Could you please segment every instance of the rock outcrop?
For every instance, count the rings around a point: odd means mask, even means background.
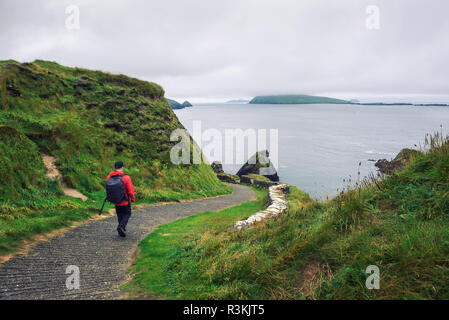
[[[175,110],[179,109],[183,109],[187,107],[192,107],[193,105],[188,101],[184,101],[182,104],[174,100],[166,98],[171,108]]]
[[[217,176],[218,179],[224,182],[231,183],[236,183],[236,184],[240,183],[240,179],[238,176],[229,174],[224,172],[222,165],[219,161],[214,161],[211,165],[211,167],[214,172]]]
[[[11,84],[10,84],[6,85],[6,87],[7,93],[11,96],[15,97],[19,97],[21,94],[19,90],[13,85]]]
[[[269,158],[269,152],[266,150],[260,151],[253,155],[242,167],[237,174],[240,177],[250,174],[256,174],[261,175],[273,181],[277,182],[279,181],[279,177],[276,170],[271,162]]]
[[[255,179],[253,179],[253,184],[261,188],[270,188],[270,187],[279,185],[279,183],[278,182],[268,181],[261,180]]]
[[[284,213],[288,210],[288,203],[285,196],[289,193],[289,186],[286,184],[281,184],[279,185],[269,187],[268,198],[268,208],[257,213],[251,216],[245,220],[239,221],[230,229],[236,230],[240,230],[248,228],[253,226],[259,222],[266,220],[273,219]]]
[[[216,174],[220,174],[224,173],[222,165],[219,161],[214,161],[211,165],[212,169]]]
[[[240,183],[240,180],[238,176],[233,175],[225,173],[219,173],[221,174],[217,174],[217,178],[222,181],[225,182],[229,183],[233,183],[237,184]]]
[[[240,176],[240,182],[243,183],[249,184],[253,184],[253,180],[250,176],[244,175],[242,176]]]
[[[385,159],[378,160],[375,165],[381,173],[391,175],[394,171],[402,169],[410,160],[421,153],[421,152],[417,150],[410,149],[404,148],[399,153],[393,160],[389,161]]]
[[[33,197],[22,199],[22,195],[37,191],[55,201],[61,196],[59,189],[42,174],[44,167],[38,151],[46,152],[58,157],[58,165],[68,187],[98,193],[103,187],[104,175],[118,158],[127,157],[133,164],[133,179],[140,182],[139,190],[148,195],[156,186],[176,197],[184,197],[180,194],[217,194],[225,190],[209,167],[199,170],[192,170],[185,166],[178,166],[177,170],[170,170],[170,153],[176,142],[169,140],[173,130],[184,128],[165,100],[163,88],[155,83],[99,71],[62,66],[54,62],[38,60],[32,63],[24,64],[11,60],[0,62],[0,106],[2,113],[0,120],[0,139],[3,143],[3,154],[0,158],[1,166],[11,172],[0,186],[0,202],[7,201],[13,206],[36,206],[36,211],[41,212],[45,208],[37,205]],[[70,209],[64,199],[54,203],[61,206],[61,215]],[[164,201],[167,197],[165,193],[155,193],[155,201]],[[154,179],[143,183],[149,173],[153,173]],[[125,156],[128,149],[133,151]],[[191,179],[185,179],[187,174]]]
[[[272,186],[279,185],[279,183],[277,182],[270,181],[266,181],[254,178],[250,176],[245,175],[240,177],[240,183],[243,183],[255,185],[262,188],[268,188]]]
[[[91,82],[92,80],[87,77],[81,77],[80,79],[76,80],[74,85],[73,86],[74,90],[75,89],[79,88],[87,90],[91,90],[92,88]]]

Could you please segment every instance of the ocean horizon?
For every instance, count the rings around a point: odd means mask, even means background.
[[[216,129],[224,134],[224,129],[277,129],[279,136],[278,171],[281,181],[297,186],[317,199],[325,199],[335,195],[349,184],[357,180],[359,170],[361,179],[372,173],[376,174],[375,160],[384,159],[391,160],[404,148],[419,149],[426,135],[443,130],[449,125],[449,108],[434,106],[369,106],[345,104],[276,105],[260,104],[201,103],[189,108],[174,111],[182,123],[191,134],[194,121],[201,121],[202,130]],[[244,163],[223,164],[224,171],[235,174]],[[209,156],[208,161],[222,160]],[[247,160],[249,156],[246,151],[243,159]]]

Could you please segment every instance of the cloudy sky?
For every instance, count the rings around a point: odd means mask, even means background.
[[[195,102],[250,98],[256,95],[293,93],[318,94],[344,98],[395,100],[412,98],[416,101],[449,102],[449,0],[338,0],[188,0],[135,0],[125,1],[103,0],[0,0],[0,60],[13,59],[23,62],[41,59],[56,61],[64,65],[84,67],[129,75],[159,83],[165,88],[167,97],[190,100]],[[369,29],[366,24],[373,26],[373,15],[366,10],[371,4],[378,7],[380,21],[379,29]],[[75,27],[74,11],[65,12],[71,5],[79,7],[79,30]]]

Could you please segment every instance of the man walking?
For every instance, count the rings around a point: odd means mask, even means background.
[[[107,186],[108,200],[116,199],[110,202],[113,202],[116,208],[116,212],[118,220],[118,225],[117,229],[118,233],[121,237],[126,237],[126,227],[129,219],[131,215],[131,202],[135,202],[134,188],[130,177],[123,172],[125,166],[123,162],[119,161],[115,163],[115,171],[111,172],[107,178]]]

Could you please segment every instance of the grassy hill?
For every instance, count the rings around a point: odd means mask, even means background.
[[[229,188],[220,183],[208,165],[182,166],[173,166],[169,158],[170,148],[174,143],[169,138],[172,131],[182,126],[164,97],[164,91],[159,85],[121,75],[115,75],[99,71],[65,67],[53,62],[41,61],[21,64],[14,61],[0,61],[0,145],[2,152],[0,166],[0,254],[15,249],[17,241],[36,233],[47,231],[90,216],[95,211],[104,195],[104,180],[116,161],[120,159],[127,164],[126,172],[132,176],[138,199],[143,202],[174,201],[182,199],[216,195],[229,192]],[[63,196],[59,183],[48,179],[41,153],[57,157],[57,165],[67,186],[77,189],[91,199],[86,203]]]
[[[345,104],[349,103],[348,101],[331,98],[325,97],[314,96],[306,95],[273,95],[269,96],[258,96],[252,99],[249,103],[252,104]]]
[[[437,135],[427,139],[428,152],[417,154],[403,169],[381,179],[372,177],[341,193],[330,201],[322,203],[313,201],[301,191],[293,187],[288,199],[290,206],[289,212],[278,219],[244,231],[230,232],[229,228],[235,221],[247,217],[258,210],[263,201],[245,204],[245,211],[240,207],[217,213],[208,213],[201,217],[182,220],[163,226],[142,242],[140,256],[131,270],[135,272],[134,280],[124,288],[134,294],[183,299],[449,299],[449,140]],[[380,290],[368,290],[364,284],[367,278],[366,267],[376,265],[380,270]],[[214,225],[204,229],[203,223],[218,222]],[[163,265],[158,261],[162,252],[165,258]],[[188,230],[201,230],[193,233],[185,231],[188,224]],[[157,282],[152,281],[157,273]]]

